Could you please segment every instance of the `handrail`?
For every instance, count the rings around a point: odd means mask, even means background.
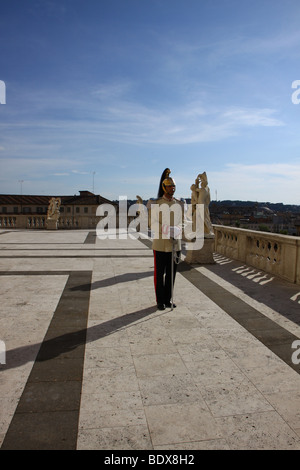
[[[240,261],[246,264],[275,275],[294,283],[300,284],[300,252],[299,247],[300,241],[300,237],[279,234],[238,228],[229,226],[217,225],[213,225],[215,236],[215,251],[218,253]]]

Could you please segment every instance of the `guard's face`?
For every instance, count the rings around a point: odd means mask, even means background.
[[[173,196],[175,192],[176,188],[176,186],[174,185],[165,185],[165,193],[169,196]]]

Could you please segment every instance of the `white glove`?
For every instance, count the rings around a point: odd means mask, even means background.
[[[176,239],[182,238],[181,237],[181,233],[182,231],[180,227],[176,226],[170,226],[170,237]]]

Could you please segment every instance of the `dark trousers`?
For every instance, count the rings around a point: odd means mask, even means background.
[[[172,252],[167,252],[153,251],[154,255],[154,282],[156,297],[157,304],[169,304],[171,301],[171,272]],[[173,264],[174,268],[173,273],[173,286],[175,280],[177,265],[173,259]],[[178,258],[181,252],[177,252]]]

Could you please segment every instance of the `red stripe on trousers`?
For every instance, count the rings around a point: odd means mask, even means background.
[[[157,302],[157,297],[156,292],[157,282],[156,267],[156,253],[157,252],[153,251],[154,257],[154,282],[155,290],[156,300]]]

